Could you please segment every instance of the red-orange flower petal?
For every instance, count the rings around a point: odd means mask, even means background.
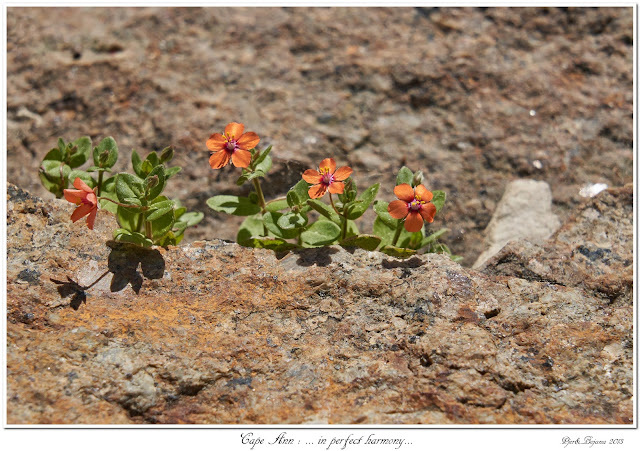
[[[330,193],[335,194],[342,194],[344,191],[345,186],[343,182],[335,181],[329,185],[328,190]]]
[[[429,203],[423,205],[419,212],[423,219],[428,222],[432,223],[437,210],[436,209],[435,205],[433,203],[429,202]]]
[[[313,169],[308,169],[302,174],[302,178],[308,183],[313,184],[317,184],[321,183],[322,177],[319,173],[319,172]]]
[[[90,204],[84,203],[83,203],[74,210],[71,217],[72,222],[76,222],[78,220],[91,212],[91,211],[96,207]]]
[[[239,148],[246,150],[252,149],[256,147],[260,140],[257,134],[252,132],[245,133],[237,139],[237,144]]]
[[[93,230],[94,225],[96,216],[97,214],[97,208],[93,208],[89,214],[89,215],[87,218],[87,224],[89,229],[92,230]]]
[[[337,169],[333,175],[334,176],[334,180],[339,181],[343,181],[347,179],[352,173],[353,171],[350,167],[346,166]]]
[[[209,160],[210,166],[214,169],[219,169],[227,165],[231,158],[231,154],[226,151],[222,150],[212,154]]]
[[[80,190],[64,189],[64,196],[66,200],[72,203],[76,203],[76,204],[81,202],[84,195],[84,191]]]
[[[322,160],[319,166],[320,169],[327,168],[329,168],[329,172],[333,174],[336,170],[336,163],[334,159],[332,158],[329,158]]]
[[[224,136],[218,133],[213,133],[210,137],[206,142],[206,145],[209,150],[216,152],[225,149],[227,140]]]
[[[415,193],[416,199],[427,202],[431,201],[433,197],[433,193],[429,191],[421,184],[416,187],[415,188]]]
[[[246,150],[238,148],[234,151],[232,155],[231,160],[234,166],[242,168],[245,168],[249,166],[251,161],[252,156],[250,152]]]
[[[327,188],[327,186],[322,184],[318,184],[313,186],[309,189],[308,193],[311,199],[314,199],[322,197],[326,192]]]
[[[225,135],[228,137],[236,140],[240,138],[243,133],[244,129],[244,124],[240,123],[232,122],[225,127]]]
[[[73,183],[73,185],[76,189],[84,191],[84,192],[89,193],[93,192],[93,189],[88,186],[83,180],[78,177],[76,177]]]
[[[402,219],[407,216],[409,210],[408,206],[406,202],[401,200],[396,200],[389,203],[388,207],[388,211],[391,216],[396,219]]]
[[[421,230],[423,223],[423,219],[420,214],[416,211],[410,211],[407,216],[404,223],[405,229],[410,232],[416,232]]]
[[[407,183],[398,185],[394,189],[394,193],[398,198],[398,199],[402,200],[406,202],[411,202],[415,199],[414,194],[414,189]]]

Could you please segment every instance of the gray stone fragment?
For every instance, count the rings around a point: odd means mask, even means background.
[[[507,187],[503,196],[498,205],[494,214],[485,231],[486,250],[478,258],[472,267],[478,268],[491,257],[500,251],[509,241],[517,239],[524,239],[534,242],[540,242],[548,238],[560,226],[560,222],[556,215],[551,211],[551,204],[552,198],[550,188],[547,182],[524,179],[519,179],[511,182]]]

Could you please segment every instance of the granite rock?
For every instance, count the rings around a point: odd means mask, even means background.
[[[401,261],[376,252],[330,247],[279,255],[219,240],[191,242],[183,246],[145,250],[109,241],[114,218],[100,211],[94,232],[68,219],[72,209],[65,201],[43,201],[10,184],[7,197],[7,424],[251,424],[255,423],[386,424],[631,424],[633,420],[633,305],[627,284],[618,291],[585,270],[595,263],[578,250],[561,275],[530,268],[525,260],[493,258],[482,272],[467,269],[441,255],[420,255]],[[596,197],[555,234],[543,263],[554,265],[564,258],[559,252],[578,244],[593,253],[606,244],[614,270],[631,257],[630,189],[625,187]],[[514,256],[542,250],[530,244],[518,251],[510,244]],[[590,227],[593,235],[580,235],[578,228]]]

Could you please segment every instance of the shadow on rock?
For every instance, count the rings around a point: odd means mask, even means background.
[[[405,260],[398,261],[390,260],[382,260],[382,266],[386,269],[402,268],[411,269],[423,266],[426,262],[415,256],[409,259]]]
[[[327,266],[332,263],[331,255],[339,252],[337,249],[332,247],[321,247],[323,248],[304,249],[291,251],[298,256],[297,265],[305,267],[313,266],[314,264],[318,266]]]
[[[110,241],[106,243],[112,250],[108,258],[108,269],[113,275],[110,286],[111,292],[115,292],[120,291],[125,288],[127,284],[131,284],[132,289],[138,294],[142,286],[143,278],[152,279],[158,279],[163,277],[165,269],[165,262],[159,250],[142,248],[133,244]],[[139,265],[142,273],[138,271]]]
[[[58,285],[57,291],[63,299],[71,295],[70,305],[74,310],[78,310],[81,304],[86,304],[86,291],[96,284],[110,272],[106,270],[104,273],[88,286],[81,286],[67,275],[67,282],[62,281],[51,278],[51,281]]]

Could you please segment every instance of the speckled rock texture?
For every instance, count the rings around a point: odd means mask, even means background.
[[[632,424],[633,310],[629,269],[632,262],[632,190],[628,187],[607,191],[590,200],[541,249],[530,245],[512,249],[506,260],[498,255],[480,272],[467,269],[438,254],[398,260],[376,252],[330,247],[279,255],[222,241],[197,241],[178,247],[145,250],[108,241],[115,222],[108,212],[99,212],[94,232],[68,219],[72,209],[66,201],[43,201],[10,184],[7,195],[7,411],[9,424],[139,424],[146,423],[251,424],[255,423],[388,424]]]
[[[230,167],[214,172],[207,163],[206,139],[232,121],[242,122],[262,138],[259,147],[273,145],[274,169],[263,188],[270,199],[282,196],[300,179],[302,172],[328,157],[353,168],[358,187],[380,182],[379,200],[392,201],[396,172],[404,165],[424,172],[426,188],[447,192],[447,204],[432,227],[452,230],[441,240],[464,259],[463,266],[471,266],[484,249],[483,234],[509,182],[522,177],[548,182],[554,193],[553,211],[564,222],[574,207],[583,201],[578,191],[589,182],[620,186],[633,182],[633,7],[507,8],[404,7],[400,8],[339,7],[325,8],[23,8],[7,7],[7,180],[40,197],[51,199],[35,175],[43,157],[61,135],[68,141],[87,134],[95,141],[113,135],[121,151],[115,170],[130,170],[131,148],[143,155],[173,144],[176,164],[184,169],[171,183],[171,197],[177,197],[190,209],[206,213],[200,227],[186,231],[185,241],[219,238],[232,241],[241,219],[209,210],[205,199],[218,194],[247,195],[251,186],[235,186],[239,172]],[[370,232],[374,216],[371,212],[360,219],[360,230]]]

